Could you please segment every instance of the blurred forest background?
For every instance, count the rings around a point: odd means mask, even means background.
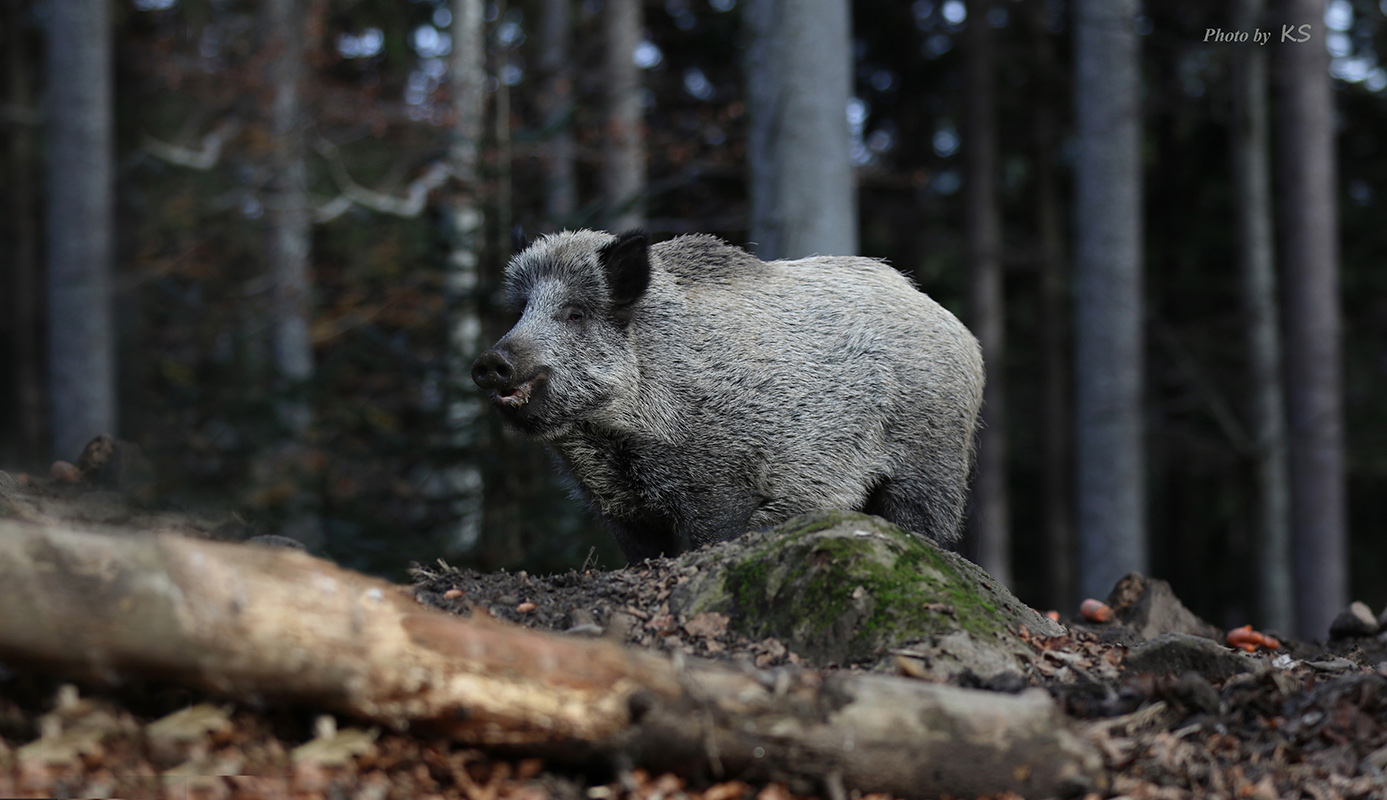
[[[1036,607],[1069,609],[1134,568],[1168,579],[1191,608],[1224,627],[1251,622],[1316,637],[1351,596],[1381,608],[1387,596],[1387,68],[1387,0],[635,0],[10,0],[0,19],[0,468],[41,474],[102,431],[139,444],[154,468],[145,501],[175,507],[235,509],[260,532],[285,532],[345,565],[399,578],[410,560],[538,571],[622,564],[616,548],[554,476],[543,450],[502,430],[466,379],[471,360],[511,324],[496,292],[515,224],[532,234],[574,227],[713,233],[768,258],[854,252],[887,259],[966,321],[984,343],[989,383],[967,552]]]

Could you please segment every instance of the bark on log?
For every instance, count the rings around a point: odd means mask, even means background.
[[[298,552],[150,534],[103,534],[0,519],[0,658],[103,678],[156,675],[238,696],[291,698],[394,726],[426,727],[472,745],[499,746],[555,757],[605,758],[621,763],[675,771],[691,778],[782,779],[801,787],[890,792],[900,797],[973,796],[1011,790],[1030,796],[1070,795],[1104,783],[1094,746],[1073,735],[1050,698],[1040,690],[1013,696],[878,676],[791,670],[765,672],[626,649],[612,643],[536,632],[485,618],[460,618],[420,606],[405,590]]]

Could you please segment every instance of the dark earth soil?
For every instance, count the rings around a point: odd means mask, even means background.
[[[1016,692],[1035,685],[1048,690],[1082,733],[1097,744],[1110,771],[1109,787],[1091,797],[1180,798],[1387,798],[1387,637],[1370,624],[1346,627],[1327,645],[1283,640],[1279,649],[1244,654],[1211,639],[1160,630],[1156,616],[1124,616],[1121,593],[1114,592],[1115,619],[1107,624],[1066,618],[1067,633],[1050,638],[1021,633],[1035,652],[1023,672],[984,679],[965,673],[954,682],[993,691]],[[737,782],[688,787],[680,778],[610,765],[584,774],[533,759],[519,760],[316,713],[313,708],[286,708],[220,698],[166,683],[132,681],[76,686],[59,675],[22,674],[0,664],[0,797],[251,798],[681,798],[778,800],[793,796],[782,784],[750,786]],[[724,614],[704,613],[688,618],[671,613],[667,599],[691,569],[676,559],[659,559],[618,571],[535,576],[522,572],[481,574],[440,565],[415,567],[416,595],[422,603],[462,614],[484,614],[566,635],[611,637],[635,647],[738,662],[765,669],[796,664],[811,668],[885,671],[919,679],[912,659],[896,656],[860,664],[812,664],[772,637],[753,641],[732,631]],[[69,489],[48,491],[39,480],[21,486],[0,472],[0,517],[71,519],[83,516],[81,497]],[[101,522],[113,521],[110,492],[99,492]],[[113,520],[136,529],[150,524],[134,511]],[[191,535],[211,535],[206,524],[182,524]],[[161,517],[163,529],[181,527]]]

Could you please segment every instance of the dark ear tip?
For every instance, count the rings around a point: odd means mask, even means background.
[[[517,224],[511,228],[511,233],[513,248],[514,252],[518,253],[523,251],[529,247],[532,242],[530,238],[526,235],[522,226]]]

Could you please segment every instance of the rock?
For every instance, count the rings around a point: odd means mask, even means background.
[[[1219,680],[1254,670],[1251,658],[1231,650],[1209,639],[1185,633],[1165,633],[1141,645],[1127,655],[1123,666],[1128,673],[1148,673],[1178,677],[1192,670],[1209,680]]]
[[[1370,636],[1377,634],[1381,627],[1378,619],[1366,604],[1355,601],[1337,615],[1330,624],[1329,633],[1330,639],[1339,639]]]
[[[625,642],[629,641],[640,622],[638,618],[622,611],[617,611],[612,613],[607,626],[607,634],[618,641]]]
[[[888,650],[908,646],[932,648],[949,635],[960,631],[975,641],[966,647],[949,638],[949,652],[963,654],[980,649],[1018,654],[1033,652],[1015,633],[1022,624],[1035,636],[1061,636],[1063,627],[1026,606],[977,566],[879,518],[849,512],[818,512],[799,516],[779,526],[690,554],[699,571],[674,589],[669,599],[671,612],[692,617],[706,611],[727,615],[730,630],[753,639],[775,637],[813,664],[844,664],[891,657]],[[1019,669],[1018,655],[977,659],[965,655],[968,666],[945,670],[949,675],[966,667],[981,675]]]
[[[962,631],[954,632],[920,641],[906,648],[893,651],[896,659],[882,661],[874,668],[878,671],[892,672],[900,670],[914,677],[941,683],[966,680],[989,687],[992,681],[1009,681],[1013,675],[1018,680],[1026,667],[1017,653],[979,640]]]
[[[1223,641],[1222,631],[1201,619],[1182,604],[1166,581],[1147,577],[1138,573],[1130,573],[1116,583],[1107,601],[1115,613],[1116,621],[1134,630],[1140,640],[1151,640],[1164,634],[1175,633],[1191,635],[1219,642]]]

